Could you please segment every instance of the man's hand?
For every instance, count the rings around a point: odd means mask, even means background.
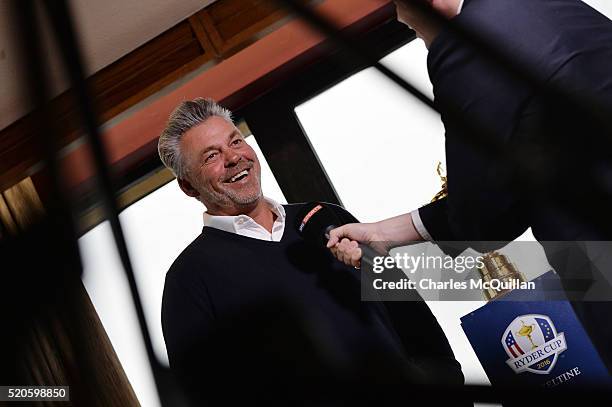
[[[382,255],[386,255],[391,247],[414,241],[419,241],[424,240],[415,229],[411,214],[405,214],[396,217],[373,223],[357,223],[347,224],[330,231],[330,236],[327,246],[336,258],[346,264],[354,267],[359,268],[362,252],[358,245],[360,243],[365,244],[371,247]]]
[[[354,223],[344,225],[330,231],[330,237],[327,246],[336,258],[346,264],[359,269],[362,252],[358,245],[358,242],[374,246],[380,245],[382,237],[379,232],[379,223]],[[379,247],[381,254],[386,253],[387,249]]]

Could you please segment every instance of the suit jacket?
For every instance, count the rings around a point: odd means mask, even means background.
[[[609,273],[610,248],[595,248],[598,253],[594,258],[582,243],[556,243],[551,241],[579,241],[612,240],[612,228],[609,213],[612,176],[610,140],[612,133],[612,22],[580,0],[466,0],[462,12],[451,23],[481,40],[497,57],[487,57],[446,27],[429,48],[428,69],[434,88],[435,101],[441,110],[446,132],[446,151],[448,178],[448,197],[421,208],[418,212],[427,231],[436,241],[510,241],[516,239],[528,226],[543,245],[550,263],[561,276],[567,292],[572,291],[571,279],[596,280],[606,293],[612,292],[604,273]],[[612,328],[601,320],[612,311],[612,303],[573,302],[574,309],[608,367],[612,369]],[[514,154],[515,161],[502,161],[499,156],[479,150],[464,140],[466,128],[462,120],[477,123],[484,135]],[[493,248],[481,243],[477,249],[485,250]]]
[[[449,26],[431,44],[428,59],[428,69],[434,88],[435,101],[441,111],[446,131],[446,150],[448,173],[448,198],[423,207],[419,212],[425,227],[435,240],[514,240],[530,225],[537,240],[608,240],[612,234],[606,211],[611,200],[587,181],[610,187],[612,170],[609,149],[603,147],[612,134],[612,29],[610,20],[579,0],[466,0],[461,14],[453,20],[454,24],[478,38],[499,55],[498,59],[487,57],[456,35]],[[486,135],[515,155],[521,166],[512,165],[498,156],[480,151],[461,137],[467,131],[461,120],[477,123]],[[567,102],[570,98],[578,101],[579,105]]]

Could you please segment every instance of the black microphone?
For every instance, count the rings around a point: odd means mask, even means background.
[[[349,222],[343,222],[340,210],[333,205],[320,202],[313,202],[305,204],[298,214],[295,227],[303,239],[316,245],[327,249],[326,245],[329,239],[329,233],[332,230]],[[359,243],[359,247],[362,253],[361,260],[362,264],[367,264],[373,268],[373,258],[380,256],[376,251],[369,246]]]

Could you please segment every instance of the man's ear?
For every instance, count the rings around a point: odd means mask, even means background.
[[[187,195],[191,197],[198,198],[200,194],[199,193],[191,184],[188,180],[179,178],[177,178],[177,179],[179,186],[183,192]]]

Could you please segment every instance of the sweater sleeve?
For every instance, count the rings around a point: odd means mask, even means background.
[[[334,213],[339,217],[343,224],[350,223],[359,223],[359,220],[353,215],[343,207],[339,205],[328,203],[325,204],[335,209]]]
[[[162,327],[170,365],[173,373],[189,395],[201,399],[202,384],[206,382],[207,372],[201,367],[207,365],[213,357],[213,335],[215,331],[216,323],[212,306],[206,288],[198,281],[185,281],[190,278],[188,273],[181,274],[172,269],[166,276],[162,304]]]

